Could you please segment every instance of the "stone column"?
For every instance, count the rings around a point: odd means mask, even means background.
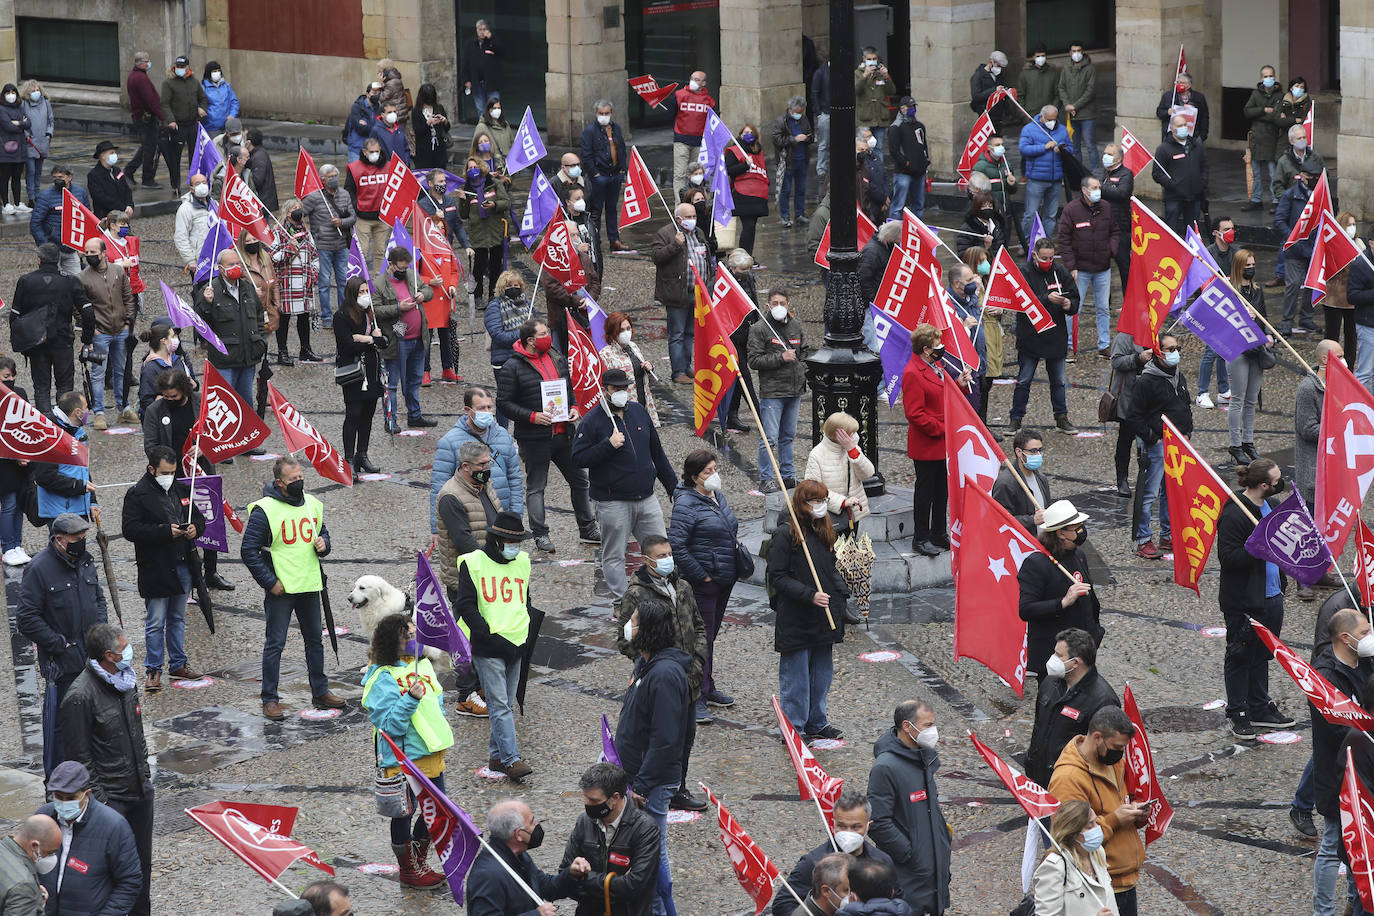
[[[951,176],[977,116],[970,108],[970,77],[977,66],[985,61],[995,46],[995,0],[928,0],[923,5],[911,4],[911,35],[910,42],[912,85],[920,105],[918,118],[926,125],[933,174]],[[1016,49],[1003,48],[1010,58],[1016,58]]]
[[[1365,220],[1374,212],[1374,120],[1370,120],[1374,113],[1374,10],[1366,4],[1347,4],[1342,8],[1339,39],[1340,55],[1341,102],[1340,132],[1336,142],[1337,157],[1340,163],[1338,192],[1342,209],[1349,209]]]
[[[0,0],[0,72],[7,74],[13,74],[17,82],[17,62],[14,0]]]
[[[547,137],[551,143],[576,146],[583,128],[594,119],[593,105],[598,98],[607,98],[614,104],[617,118],[624,128],[628,122],[627,106],[629,89],[625,67],[624,0],[550,0],[545,4],[548,38],[548,71],[546,80]]]
[[[721,117],[733,132],[745,121],[754,121],[763,132],[783,112],[789,97],[804,94],[801,75],[801,43],[803,12],[801,0],[720,0],[721,85],[718,97]]]

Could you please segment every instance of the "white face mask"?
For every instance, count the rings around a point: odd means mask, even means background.
[[[196,198],[203,199],[207,198],[210,194],[210,188],[207,183],[201,182],[196,185],[193,189],[193,194]]]
[[[502,110],[499,106],[491,109],[490,116],[493,121],[500,121],[502,114]]]
[[[571,201],[571,207],[574,212],[580,213],[585,211],[586,207],[586,202],[582,199]]]
[[[1043,55],[1039,55],[1034,58],[1034,62],[1036,67],[1042,67],[1045,65],[1047,58]]]
[[[372,298],[370,294],[366,293],[362,293],[357,298],[357,304],[364,309],[370,309],[372,306]]]
[[[1343,228],[1348,238],[1353,240],[1356,236],[1357,232],[1357,225],[1350,225]]]
[[[629,620],[627,620],[623,628],[623,635],[627,642],[633,640],[634,635],[633,622]]]
[[[611,125],[611,115],[597,115],[596,118],[598,124],[603,127]]]
[[[722,482],[719,472],[714,472],[702,481],[702,486],[706,489],[713,492],[720,492],[722,488]]]
[[[58,853],[55,852],[48,855],[38,857],[35,861],[35,866],[38,873],[44,875],[50,873],[56,866],[58,862]]]
[[[690,175],[689,180],[692,185],[701,186],[704,181],[704,174],[700,173]]]
[[[1046,663],[1046,672],[1049,677],[1054,678],[1064,678],[1067,672],[1065,663],[1056,655],[1051,655]]]
[[[1044,125],[1048,130],[1053,131],[1057,124],[1057,120],[1052,119],[1044,122]]]
[[[867,147],[871,150],[876,149],[877,145],[877,138],[873,136],[867,137],[866,143]]]
[[[632,331],[628,329],[619,332],[616,339],[621,346],[628,346],[632,339]]]
[[[697,222],[695,218],[685,218],[680,221],[683,231],[690,234],[695,230]]]
[[[702,88],[701,83],[695,80],[691,80],[689,83],[689,90],[693,92],[699,92]]]
[[[370,152],[365,155],[367,159],[370,163],[375,164],[379,161],[380,157],[380,152]]]
[[[159,474],[154,476],[156,481],[164,491],[169,491],[175,479],[175,474]]]
[[[217,83],[221,81],[222,77],[222,71],[216,70],[211,72],[211,81]]]
[[[384,114],[384,119],[388,125],[394,125],[397,120],[397,116],[395,112],[388,112]]]
[[[624,408],[629,401],[629,391],[615,391],[610,394],[609,400],[614,408]]]
[[[989,67],[989,71],[994,77],[999,76],[1002,71],[1002,67],[995,65]]]
[[[810,504],[810,511],[812,516],[817,519],[824,518],[828,513],[828,502],[818,502]]]
[[[862,834],[852,831],[838,830],[833,834],[836,844],[842,852],[849,854],[853,854],[863,846],[864,838]]]
[[[786,306],[782,305],[770,307],[770,316],[776,321],[782,321],[786,319],[788,315],[788,310]]]
[[[1080,51],[1075,51],[1071,53],[1071,60],[1076,63],[1081,62],[1083,58],[1083,53]]]
[[[242,133],[230,134],[228,138],[231,144],[238,145],[242,143],[243,137]]]
[[[1102,157],[1102,163],[1105,168],[1112,168],[1115,162],[1114,157],[1109,154],[1104,154]]]
[[[916,736],[917,745],[926,749],[934,749],[938,743],[939,738],[936,726],[932,725],[919,731]]]
[[[1005,147],[1003,146],[992,147],[991,152],[992,156],[997,159],[1002,159],[1005,155]]]
[[[112,167],[118,162],[118,156],[116,152],[111,152],[105,155],[105,161],[107,165]]]
[[[7,104],[14,104],[17,100],[17,95],[14,93],[6,93],[4,97]]]
[[[1359,657],[1363,658],[1374,657],[1374,630],[1359,640],[1356,647],[1356,651]]]

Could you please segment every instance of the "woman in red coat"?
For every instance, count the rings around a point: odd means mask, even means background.
[[[740,221],[739,246],[752,255],[758,218],[768,215],[769,192],[769,176],[757,126],[746,122],[739,131],[739,140],[749,158],[742,157],[738,148],[731,143],[725,151],[726,169],[731,181],[731,191],[734,202],[734,214]]]
[[[947,526],[947,481],[943,389],[946,370],[939,367],[944,353],[941,332],[931,325],[923,322],[912,333],[913,355],[902,375],[902,402],[908,425],[907,453],[914,463],[915,477],[913,488],[913,551],[934,558],[950,547]]]

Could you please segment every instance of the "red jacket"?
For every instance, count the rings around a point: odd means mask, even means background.
[[[159,93],[146,72],[138,68],[132,68],[127,78],[127,91],[129,96],[132,119],[140,122],[144,113],[150,113],[160,121],[165,120]]]
[[[768,199],[769,195],[769,177],[764,154],[761,149],[758,153],[748,155],[748,159],[742,159],[739,151],[732,145],[726,149],[727,171],[732,163],[745,162],[747,169],[732,179],[732,194]]]
[[[706,91],[694,92],[684,87],[677,90],[674,94],[675,117],[674,124],[674,141],[688,143],[701,140],[705,127],[707,112],[715,108],[718,102]]]
[[[942,460],[946,458],[943,400],[943,374],[919,355],[913,355],[902,374],[902,393],[903,409],[909,425],[907,443],[908,457],[915,460],[928,461]]]
[[[383,165],[376,166],[360,159],[348,164],[347,170],[346,187],[353,199],[355,211],[360,218],[377,220],[386,186],[387,168]]]

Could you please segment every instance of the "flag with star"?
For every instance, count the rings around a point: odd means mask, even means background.
[[[981,662],[1011,687],[1018,697],[1023,695],[1027,663],[1026,624],[1019,616],[1019,585],[1017,574],[1024,559],[1032,553],[1046,551],[983,487],[969,486],[962,489],[963,538],[958,550],[960,560],[956,577],[956,615],[954,641],[954,659],[965,657]]]

